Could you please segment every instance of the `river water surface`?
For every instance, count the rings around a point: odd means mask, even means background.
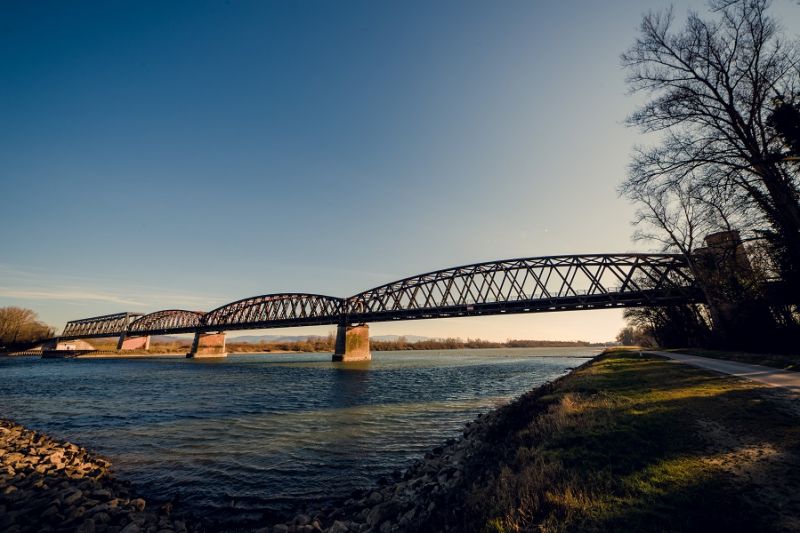
[[[0,358],[0,415],[55,437],[72,441],[111,459],[117,477],[130,480],[141,495],[158,500],[178,499],[185,508],[210,516],[221,508],[244,519],[263,512],[285,513],[348,495],[352,490],[371,486],[381,476],[404,467],[450,437],[457,437],[468,420],[567,372],[598,351],[584,348],[544,348],[443,351],[376,352],[369,363],[350,364],[332,363],[328,354],[268,354],[232,356],[222,360],[193,360],[171,358],[41,360],[37,358]]]

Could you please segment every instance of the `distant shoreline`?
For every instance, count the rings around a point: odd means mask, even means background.
[[[604,349],[608,347],[608,343],[591,343],[583,341],[512,340],[502,342],[487,341],[480,339],[471,339],[463,340],[459,338],[433,339],[409,342],[401,338],[393,341],[379,340],[371,340],[370,347],[372,353],[394,351],[449,351],[453,350],[525,348],[529,349],[548,348],[589,348]],[[238,355],[276,353],[274,354],[305,353],[334,353],[334,340],[332,336],[327,338],[310,338],[306,340],[285,342],[237,342],[231,338],[226,347],[229,354]],[[116,342],[99,341],[92,347],[104,353],[95,355],[81,355],[81,357],[118,356],[182,356],[191,350],[189,343],[157,342],[151,343],[149,350],[132,350],[121,353],[116,350]]]
[[[174,358],[179,359],[186,358],[186,352],[143,352],[134,350],[117,353],[93,353],[82,354],[74,357],[81,359],[134,359],[157,358]],[[593,348],[599,351],[605,346],[539,346],[530,348],[522,347],[476,348],[439,348],[392,350],[372,350],[377,353],[400,352],[424,352],[489,350],[493,349],[512,350],[556,348]],[[246,356],[251,355],[292,355],[310,354],[319,355],[331,355],[333,350],[306,351],[296,350],[244,351],[238,350],[228,352],[227,356],[236,355]],[[40,352],[27,351],[23,353],[0,353],[0,357],[40,357]],[[540,355],[544,357],[584,358],[591,356],[570,354],[556,355]]]

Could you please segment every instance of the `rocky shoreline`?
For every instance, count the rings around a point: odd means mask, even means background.
[[[56,441],[45,435],[25,428],[9,420],[0,420],[0,530],[9,533],[44,532],[115,533],[185,533],[201,531],[201,527],[171,514],[171,504],[167,503],[155,509],[149,508],[146,501],[133,495],[129,484],[115,479],[109,472],[110,462],[74,444]]]
[[[470,487],[492,471],[491,467],[505,453],[504,438],[516,427],[548,407],[541,399],[560,381],[569,376],[571,372],[556,380],[536,388],[508,404],[478,417],[466,425],[460,439],[451,439],[405,469],[380,480],[372,489],[355,492],[348,498],[321,509],[309,508],[287,522],[255,527],[251,524],[236,526],[224,521],[194,520],[168,503],[151,509],[145,500],[134,495],[129,484],[115,479],[109,472],[110,463],[73,444],[56,441],[42,434],[26,429],[11,421],[0,421],[0,530],[15,533],[31,531],[78,531],[84,533],[175,533],[226,531],[255,531],[259,533],[345,533],[454,532],[463,531],[463,510]]]

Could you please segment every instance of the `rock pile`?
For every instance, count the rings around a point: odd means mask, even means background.
[[[170,516],[171,504],[166,504],[156,509],[149,509],[144,499],[133,497],[128,484],[113,479],[109,473],[110,463],[71,443],[58,442],[42,434],[24,428],[10,421],[0,420],[0,530],[9,533],[38,532],[121,533],[180,533],[198,531],[198,527]]]

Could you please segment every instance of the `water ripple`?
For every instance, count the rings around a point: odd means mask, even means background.
[[[248,516],[262,512],[288,512],[312,501],[322,502],[370,485],[379,477],[404,466],[449,437],[457,436],[467,420],[575,367],[582,359],[568,356],[593,354],[593,349],[551,349],[468,350],[461,352],[405,352],[375,354],[371,363],[352,366],[329,362],[329,356],[313,354],[233,356],[218,362],[177,359],[103,360],[44,360],[21,358],[0,360],[0,415],[87,447],[112,459],[117,476],[131,480],[142,494],[160,501],[177,498],[200,514],[211,514],[222,508]]]

